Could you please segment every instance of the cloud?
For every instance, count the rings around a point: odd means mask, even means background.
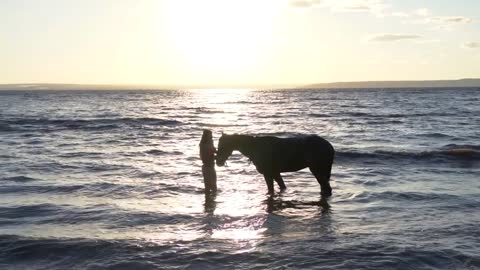
[[[335,0],[337,1],[330,0],[329,4],[332,10],[338,12],[360,12],[371,13],[376,15],[383,16],[384,11],[386,6],[383,0]]]
[[[441,41],[438,39],[420,39],[416,41],[416,43],[421,44],[427,44],[438,43]]]
[[[405,23],[416,24],[428,24],[435,25],[434,29],[454,30],[453,29],[453,28],[460,25],[467,24],[472,22],[474,21],[470,18],[462,16],[428,16],[418,19],[412,18],[412,20],[406,21],[405,22]]]
[[[315,6],[319,6],[327,8],[334,12],[348,12],[369,13],[374,14],[379,16],[383,16],[384,10],[386,6],[384,3],[384,0],[289,0],[289,6],[297,8],[309,8]]]
[[[424,17],[430,16],[431,12],[426,8],[419,8],[421,9],[416,9],[413,13],[414,15]]]
[[[406,40],[417,40],[422,38],[422,36],[415,34],[408,34],[388,33],[384,33],[382,34],[375,34],[367,36],[366,39],[367,42],[392,42]]]
[[[437,16],[435,17],[431,17],[427,19],[430,22],[438,23],[453,24],[463,24],[472,22],[472,19],[466,17],[460,16]]]
[[[473,20],[470,18],[462,16],[433,16],[431,11],[426,8],[419,8],[410,13],[411,14],[400,12],[396,14],[396,16],[394,12],[391,16],[404,17],[412,17],[412,20],[406,22],[408,23],[419,24],[437,24],[439,29],[451,29],[453,26],[463,24],[471,23]],[[400,16],[405,14],[411,16]]]
[[[290,0],[289,3],[290,6],[298,8],[308,8],[321,3],[321,0]]]
[[[395,17],[399,17],[406,18],[411,16],[408,13],[404,12],[393,12],[391,15]]]
[[[401,18],[409,18],[404,22],[415,24],[437,24],[439,29],[451,29],[456,25],[471,23],[473,20],[470,18],[462,16],[433,16],[431,11],[426,8],[419,8],[413,11],[409,12],[395,11],[389,10],[390,8],[385,2],[384,0],[289,0],[289,5],[296,8],[310,8],[315,6],[327,8],[334,12],[368,13],[381,17],[389,16]]]
[[[462,47],[468,49],[480,49],[480,42],[465,42]]]

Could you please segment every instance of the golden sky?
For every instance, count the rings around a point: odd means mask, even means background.
[[[5,0],[0,2],[0,83],[69,83],[92,84],[143,84],[193,86],[299,85],[323,82],[344,81],[454,79],[480,76],[480,1],[470,0],[452,1],[372,0],[162,0]]]

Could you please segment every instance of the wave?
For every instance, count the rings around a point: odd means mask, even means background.
[[[248,126],[250,125],[244,124],[220,124],[208,123],[200,122],[196,124],[200,127],[241,127]]]
[[[309,117],[324,118],[329,118],[332,116],[328,114],[314,113],[309,113],[308,115]]]
[[[135,127],[142,126],[177,126],[183,124],[180,120],[155,118],[144,117],[138,118],[105,118],[83,119],[61,119],[39,118],[13,118],[4,120],[0,120],[0,131],[22,131],[40,128],[41,129],[71,129],[75,130],[79,129],[96,130],[106,130],[119,128],[125,126],[131,126]]]
[[[50,193],[61,194],[65,193],[70,194],[77,191],[84,189],[86,187],[83,185],[54,185],[50,186],[46,185],[4,185],[0,187],[0,194],[5,194],[12,193],[10,194],[27,193],[41,193],[39,194]]]
[[[400,192],[388,191],[378,192],[368,191],[364,191],[354,194],[350,194],[350,196],[341,200],[344,201],[355,202],[365,204],[371,210],[379,211],[383,210],[390,211],[392,207],[398,207],[400,202],[413,203],[417,205],[434,205],[436,210],[444,210],[470,213],[471,211],[480,207],[480,202],[477,195],[458,195],[443,193],[421,192],[412,192],[404,191]],[[383,202],[380,204],[370,205],[374,202]]]
[[[5,123],[0,122],[0,132],[9,132],[14,131],[16,130],[9,125]]]
[[[180,193],[187,193],[191,194],[197,192],[196,186],[180,186],[164,183],[159,183],[153,186],[149,184],[143,185],[138,185],[120,184],[105,182],[96,182],[98,183],[86,184],[63,185],[59,184],[53,185],[43,184],[13,183],[0,185],[0,195],[9,194],[19,194],[23,195],[34,194],[41,194],[42,197],[46,194],[59,194],[75,196],[83,196],[103,198],[112,198],[114,199],[132,197],[139,198],[146,198],[151,199],[174,195]],[[141,178],[147,178],[151,177],[151,174],[144,174]]]
[[[54,214],[55,212],[59,211],[59,207],[53,204],[38,204],[36,205],[26,205],[20,206],[4,207],[0,207],[0,215],[2,218],[2,222],[9,219],[20,219],[28,217],[42,217]]]
[[[170,246],[155,245],[136,240],[105,240],[82,238],[38,238],[26,237],[15,235],[0,235],[0,265],[10,266],[14,269],[94,269],[117,269],[118,267],[122,269],[159,269],[163,268],[161,263],[155,264],[149,260],[155,258],[154,254],[164,254],[160,257],[164,259],[172,259],[172,265],[178,264],[175,253]],[[137,259],[138,256],[143,257],[143,259]]]
[[[144,152],[145,154],[157,156],[170,155],[182,155],[183,153],[179,151],[174,151],[170,152],[157,149],[151,149],[153,150],[148,150]]]
[[[265,244],[259,244],[260,247],[246,252],[239,252],[236,246],[217,241],[211,243],[200,240],[188,243],[178,242],[163,244],[141,240],[132,240],[128,239],[114,240],[79,238],[68,239],[62,238],[36,238],[13,235],[0,235],[0,264],[12,265],[20,269],[167,269],[227,269],[242,268],[249,269],[284,268],[286,264],[291,268],[305,269],[314,268],[320,265],[335,269],[476,269],[480,262],[475,254],[441,245],[414,244],[397,242],[391,237],[376,237],[379,239],[370,239],[361,234],[356,235],[359,240],[348,238],[338,240],[339,236],[312,237],[305,241],[284,241],[280,244],[270,242],[270,248],[264,248]],[[285,257],[290,247],[299,249]],[[322,240],[327,242],[323,245],[318,245]],[[329,242],[334,242],[333,249]]]
[[[431,133],[422,133],[417,135],[417,136],[422,137],[441,138],[449,138],[453,137],[453,136],[442,133],[437,132],[433,132]]]
[[[384,114],[361,112],[348,112],[344,113],[339,113],[339,115],[344,115],[356,117],[380,118],[398,118],[419,117],[439,117],[454,116],[458,114],[454,113],[431,113],[433,112],[427,113],[391,113]]]
[[[104,153],[96,152],[84,152],[78,151],[80,152],[71,152],[59,154],[58,157],[65,158],[87,158],[96,159],[100,158],[103,154]]]
[[[409,201],[418,201],[416,202],[425,201],[433,201],[441,203],[447,200],[454,201],[460,201],[478,204],[480,203],[479,201],[468,200],[467,195],[461,195],[463,196],[449,194],[437,193],[410,192],[399,192],[389,191],[377,192],[363,191],[349,198],[359,201],[365,202],[369,202],[377,200],[381,200],[402,201],[402,200]]]
[[[480,161],[480,146],[474,145],[460,145],[450,144],[436,150],[426,151],[391,151],[379,150],[366,152],[354,151],[338,151],[336,154],[337,158],[342,161],[349,161],[362,159],[367,160],[372,160],[372,159],[385,161],[386,160],[400,160],[423,161],[429,161],[433,160],[438,161],[450,161],[454,160],[463,161]]]
[[[156,149],[151,149],[153,150],[148,150],[144,152],[145,154],[159,156],[163,155],[167,155],[169,152]]]
[[[7,182],[22,182],[20,183],[36,181],[38,180],[30,177],[24,176],[16,176],[12,177],[0,178],[0,182],[4,181]]]
[[[191,108],[195,110],[195,112],[199,113],[212,114],[220,113],[224,113],[226,112],[220,109],[214,109],[203,107],[199,107],[195,108]]]
[[[109,229],[118,228],[153,225],[175,225],[181,223],[185,224],[196,221],[192,215],[184,214],[177,214],[157,212],[141,211],[134,211],[121,209],[109,204],[96,204],[85,207],[80,207],[72,205],[59,205],[47,203],[42,204],[24,205],[4,206],[0,206],[0,226],[10,225],[41,224],[76,224],[98,222],[103,222]]]

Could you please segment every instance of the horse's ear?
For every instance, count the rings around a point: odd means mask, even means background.
[[[224,132],[222,130],[221,133],[222,137],[224,134]]]

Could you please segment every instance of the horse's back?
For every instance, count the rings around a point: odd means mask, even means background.
[[[292,144],[299,148],[305,153],[309,155],[313,155],[330,156],[334,154],[334,149],[331,143],[325,139],[317,135],[307,135],[290,139],[294,142]]]
[[[261,152],[265,154],[266,160],[270,160],[268,164],[277,164],[273,167],[278,167],[280,171],[296,171],[308,167],[315,163],[332,163],[334,153],[333,146],[328,141],[316,135],[306,135],[304,136],[299,136],[286,138],[282,138],[270,136],[257,137],[257,146]]]
[[[323,138],[317,135],[305,135],[301,136],[285,138],[277,138],[287,144],[294,145],[292,146],[303,148],[324,148],[324,150],[333,150],[333,147],[330,142]]]
[[[326,151],[330,151],[334,152],[334,150],[333,146],[330,142],[323,138],[317,135],[309,135],[304,138],[306,141],[306,145],[310,147],[311,146],[323,148]]]
[[[266,136],[256,137],[261,146],[262,145],[266,147],[276,147],[274,148],[281,147],[279,148],[288,147],[293,147],[302,149],[314,147],[315,148],[324,148],[325,150],[329,150],[333,151],[333,147],[330,142],[323,138],[317,135],[301,135],[300,136],[283,138],[272,136]]]

